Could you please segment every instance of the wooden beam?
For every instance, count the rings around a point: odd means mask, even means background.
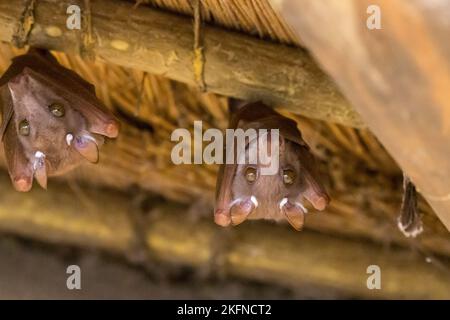
[[[358,0],[353,1],[331,0],[321,1],[299,0],[278,0],[272,2],[279,7],[284,18],[293,27],[327,72],[334,78],[368,125],[405,172],[409,175],[445,225],[450,230],[450,49],[449,45],[450,23],[450,3],[443,1],[432,4],[426,0]],[[381,29],[370,30],[366,25],[369,5],[377,5],[381,10]]]
[[[170,204],[151,203],[153,208],[144,215],[140,215],[140,206],[133,206],[128,194],[88,187],[73,190],[62,184],[51,184],[48,191],[36,188],[26,194],[16,192],[11,188],[7,175],[0,173],[0,230],[51,243],[103,249],[125,255],[133,253],[139,243],[156,260],[199,268],[217,268],[217,272],[253,279],[282,284],[288,287],[298,288],[305,284],[332,289],[357,297],[400,298],[450,298],[450,284],[447,280],[449,271],[437,268],[409,250],[381,246],[359,240],[355,241],[305,231],[298,233],[286,227],[261,223],[248,223],[235,228],[223,229],[213,224],[212,219],[190,216],[185,206]],[[366,272],[368,265],[378,265],[381,269],[381,290],[369,290],[366,285],[368,276]]]
[[[211,26],[201,27],[204,49],[204,65],[194,65],[194,43],[193,22],[189,18],[172,14],[141,6],[137,9],[133,9],[133,3],[114,0],[101,0],[91,1],[92,37],[88,37],[84,26],[79,30],[67,30],[66,23],[68,6],[83,1],[65,0],[48,0],[32,1],[34,8],[26,10],[25,5],[31,1],[13,0],[0,0],[0,41],[19,43],[25,42],[32,45],[72,53],[94,54],[108,62],[165,76],[192,85],[200,85],[195,81],[194,70],[203,70],[203,76],[207,90],[220,94],[248,100],[260,99],[273,106],[285,106],[294,112],[314,118],[336,122],[351,126],[359,127],[364,126],[358,115],[332,82],[317,66],[304,50],[273,43]],[[30,16],[30,11],[33,15],[33,19],[25,19],[24,15]],[[29,22],[24,25],[19,22],[24,20]],[[30,26],[30,21],[35,22]]]

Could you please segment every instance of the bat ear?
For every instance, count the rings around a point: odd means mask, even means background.
[[[257,206],[258,204],[256,199],[252,196],[251,198],[241,201],[238,202],[231,207],[231,222],[233,226],[239,225],[240,224],[246,220],[247,218]]]
[[[300,231],[303,227],[304,223],[304,219],[305,209],[301,206],[296,204],[292,204],[287,198],[284,198],[280,204],[280,209],[284,214],[287,220],[290,224],[295,230]]]
[[[33,163],[34,175],[35,178],[38,183],[43,189],[47,189],[47,164],[46,162],[45,155],[39,151],[35,153],[35,158]]]
[[[10,94],[8,86],[7,85],[0,88],[0,107],[2,110],[2,122],[0,128],[0,138],[2,141],[7,127],[9,123],[10,122],[14,111],[13,106],[12,100]]]
[[[86,134],[79,136],[75,137],[75,138],[72,144],[75,149],[76,150],[86,159],[90,162],[93,163],[98,163],[99,159],[99,151],[96,139],[88,134]],[[68,144],[70,144],[68,140],[66,135],[66,139],[68,142]]]

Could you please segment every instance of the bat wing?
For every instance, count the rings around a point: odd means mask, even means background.
[[[237,164],[222,164],[219,170],[217,181],[216,190],[216,202],[215,206],[214,215],[215,222],[219,225],[224,226],[228,226],[231,222],[230,210],[232,201],[232,186],[236,172],[237,168]]]
[[[302,146],[301,145],[298,154],[298,156],[301,167],[301,173],[305,183],[301,191],[303,196],[313,205],[315,209],[320,210],[324,210],[328,204],[330,199],[324,187],[321,183],[320,176],[318,172],[314,157],[310,151]]]
[[[7,84],[0,87],[0,106],[2,109],[2,122],[0,129],[1,138],[4,143],[5,155],[8,167],[8,171],[14,186],[17,190],[24,191],[31,190],[33,174],[31,166],[15,133],[17,129],[14,122],[11,121],[14,109],[13,104]],[[10,126],[10,130],[6,129]],[[6,77],[1,79],[6,79]]]
[[[33,176],[33,171],[32,164],[26,156],[24,150],[17,137],[15,133],[17,129],[14,122],[11,121],[9,125],[10,129],[5,131],[4,139],[4,143],[5,155],[8,167],[8,171],[12,182],[16,190],[20,191],[25,192],[30,190],[32,186]]]
[[[2,122],[0,126],[0,134],[1,140],[3,140],[6,129],[11,120],[14,111],[13,104],[9,91],[7,86],[3,86],[1,87],[0,88],[0,107],[2,111]]]

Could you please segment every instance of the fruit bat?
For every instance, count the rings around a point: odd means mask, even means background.
[[[304,141],[295,121],[285,117],[260,102],[256,102],[237,107],[236,103],[230,110],[231,114],[229,127],[233,129],[278,129],[279,135],[278,169],[275,174],[267,175],[261,175],[263,164],[258,157],[256,164],[243,163],[239,164],[237,160],[238,154],[234,155],[234,163],[224,162],[221,166],[217,180],[214,216],[215,222],[220,226],[237,225],[248,219],[262,219],[281,220],[285,219],[297,230],[301,230],[307,210],[305,206],[305,199],[309,201],[316,210],[324,210],[330,200],[320,181],[316,168],[315,160],[308,145]],[[247,155],[255,151],[254,147],[255,143],[247,139],[245,145]],[[266,141],[270,144],[271,140],[267,136]],[[224,152],[229,153],[231,148]],[[257,139],[262,139],[259,135]]]
[[[2,123],[0,128],[9,174],[15,189],[24,192],[31,190],[33,178],[45,189],[47,185],[47,177],[62,174],[77,166],[85,159],[93,163],[98,162],[99,156],[98,148],[103,142],[103,136],[113,138],[117,136],[119,131],[119,123],[96,97],[94,86],[84,80],[74,72],[61,66],[48,50],[32,48],[25,54],[14,58],[11,65],[0,79],[0,105],[2,113]]]
[[[421,215],[418,209],[417,198],[417,193],[416,188],[408,176],[404,172],[403,177],[403,187],[404,189],[400,214],[397,220],[397,225],[400,231],[407,237],[415,237],[420,234],[423,230],[423,226],[422,222]]]

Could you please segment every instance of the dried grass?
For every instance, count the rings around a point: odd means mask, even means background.
[[[272,7],[268,1],[264,0],[201,0],[201,14],[202,20],[208,23],[213,23],[231,30],[240,31],[257,36],[264,39],[269,39],[286,44],[301,45],[301,41]],[[193,10],[190,0],[144,0],[138,2],[158,8],[167,10],[181,14],[193,16]]]

